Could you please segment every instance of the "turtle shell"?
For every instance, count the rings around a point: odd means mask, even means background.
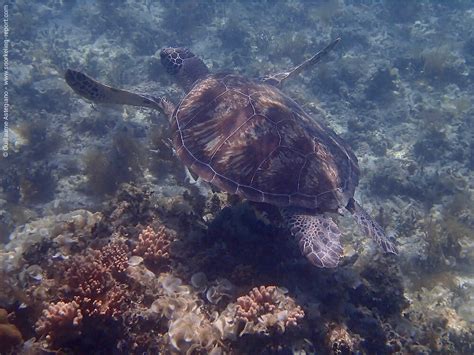
[[[313,209],[332,210],[345,206],[354,193],[358,180],[359,171],[356,157],[347,144],[331,130],[305,113],[299,106],[276,87],[234,75],[209,75],[197,83],[176,108],[172,120],[174,136],[173,141],[178,156],[191,170],[207,181],[227,192],[240,195],[252,201],[264,202],[280,206],[293,206]]]

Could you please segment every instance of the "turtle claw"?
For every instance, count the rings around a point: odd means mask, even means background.
[[[354,217],[357,223],[362,229],[366,235],[370,236],[386,253],[398,254],[398,251],[394,243],[387,236],[384,231],[382,227],[370,217],[368,213],[353,199],[351,199],[347,207]]]
[[[311,215],[285,210],[283,214],[287,221],[290,230],[292,234],[297,240],[301,251],[306,258],[315,266],[323,268],[333,268],[337,266],[343,253],[343,248],[340,241],[341,234],[335,222],[330,218],[323,215]]]

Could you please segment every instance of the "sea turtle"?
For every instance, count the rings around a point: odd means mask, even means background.
[[[68,69],[65,74],[65,80],[76,93],[94,102],[142,106],[160,110],[169,118],[172,128],[172,140],[176,154],[190,170],[204,180],[229,193],[239,195],[249,200],[272,204],[279,207],[291,233],[297,241],[302,252],[311,263],[319,267],[336,267],[343,253],[338,225],[325,212],[341,212],[344,207],[353,215],[366,234],[372,237],[386,252],[397,253],[394,243],[385,235],[383,230],[353,198],[359,175],[357,159],[348,144],[321,122],[307,114],[299,105],[280,90],[283,82],[320,61],[341,39],[337,39],[328,46],[301,64],[287,71],[253,80],[237,74],[211,74],[204,62],[186,48],[166,48],[160,51],[161,61],[168,73],[176,77],[187,93],[177,106],[166,98],[126,91],[107,86],[78,71]]]

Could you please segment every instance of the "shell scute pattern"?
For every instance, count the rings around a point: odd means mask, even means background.
[[[197,83],[179,105],[174,114],[174,137],[177,153],[186,165],[207,181],[231,193],[237,193],[250,200],[270,203],[280,206],[292,206],[333,209],[339,207],[335,191],[341,191],[349,197],[353,195],[358,175],[357,160],[347,145],[329,129],[313,120],[292,100],[275,87],[260,83],[235,75],[208,75]]]
[[[254,115],[246,121],[232,134],[227,137],[223,142],[218,151],[213,154],[211,165],[219,172],[226,172],[225,176],[243,185],[252,186],[256,186],[253,181],[255,173],[262,162],[268,161],[267,157],[279,147],[279,137],[278,130],[272,125],[268,125],[264,116]],[[226,167],[232,167],[232,169],[226,169]]]

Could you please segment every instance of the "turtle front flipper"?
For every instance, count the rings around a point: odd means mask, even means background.
[[[343,253],[343,248],[340,239],[341,234],[335,222],[329,217],[322,215],[315,215],[309,214],[293,209],[284,209],[282,213],[292,234],[296,239],[303,254],[313,265],[323,268],[333,268],[337,266]]]
[[[114,88],[101,83],[81,72],[70,69],[67,69],[65,75],[65,79],[68,85],[78,94],[89,100],[99,103],[105,103],[137,106],[157,109],[164,112],[168,115],[172,112],[174,108],[168,101],[163,98],[159,98],[148,95],[135,93],[124,90]]]
[[[354,217],[358,225],[362,228],[364,232],[374,240],[384,251],[389,253],[398,254],[398,251],[395,245],[386,235],[382,227],[370,217],[368,213],[352,198],[351,198],[346,208],[349,210]]]
[[[302,63],[297,66],[290,69],[290,70],[266,76],[262,79],[265,83],[273,86],[280,87],[285,80],[292,77],[296,76],[306,68],[316,64],[334,48],[341,39],[337,38],[326,47]]]

